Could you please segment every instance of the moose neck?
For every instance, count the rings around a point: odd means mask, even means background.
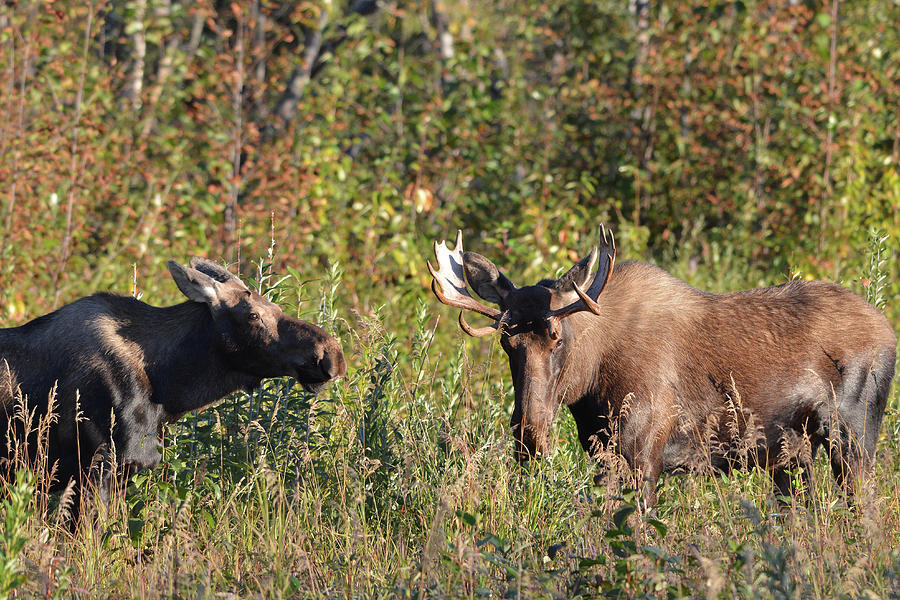
[[[554,386],[556,399],[559,404],[571,405],[590,393],[604,359],[607,343],[604,333],[604,318],[587,312],[572,315],[562,322],[562,335],[566,339],[567,355]]]
[[[562,401],[568,404],[589,398],[609,403],[609,410],[615,412],[624,400],[622,394],[639,391],[627,387],[624,382],[640,379],[633,375],[640,372],[649,359],[667,351],[672,336],[684,335],[706,310],[708,294],[702,293],[658,269],[644,263],[627,261],[616,267],[609,282],[598,300],[602,311],[598,316],[585,311],[564,319],[570,352],[560,379],[559,391],[570,390]]]
[[[148,307],[152,314],[152,335],[145,335],[135,340],[143,349],[147,374],[152,391],[152,402],[162,404],[166,412],[173,419],[186,412],[204,407],[241,388],[251,388],[258,385],[261,378],[237,370],[229,366],[217,341],[215,326],[208,305],[191,301],[164,308]],[[135,328],[134,333],[139,335],[141,328]]]
[[[606,374],[620,370],[622,361],[630,363],[633,359],[634,347],[629,347],[629,343],[636,331],[646,325],[647,320],[654,320],[655,316],[644,314],[640,308],[642,303],[638,301],[640,292],[630,281],[626,262],[625,268],[617,269],[598,300],[603,311],[598,315],[585,311],[569,316],[562,321],[563,334],[567,340],[568,353],[556,385],[557,400],[562,404],[570,405],[588,398],[596,398],[604,394],[603,388],[606,382]],[[609,399],[614,402],[622,399]]]

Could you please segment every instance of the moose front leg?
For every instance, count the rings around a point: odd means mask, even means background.
[[[663,470],[662,448],[656,448],[656,443],[646,447],[644,452],[638,463],[634,465],[634,471],[638,496],[638,501],[643,511],[653,516],[656,511],[655,507],[658,502],[658,496],[656,490],[658,480]]]
[[[656,505],[658,498],[656,492],[656,484],[663,469],[662,456],[662,450],[655,448],[656,444],[644,444],[642,440],[635,438],[630,441],[628,449],[623,448],[623,455],[631,469],[635,489],[638,493],[638,500],[643,509],[647,510]]]
[[[659,477],[664,469],[663,455],[675,423],[675,419],[672,415],[647,414],[631,416],[627,424],[620,427],[620,449],[632,469],[635,476],[636,489],[639,494],[639,502],[645,510],[652,510],[658,501],[656,486]]]
[[[118,460],[126,478],[132,473],[154,468],[159,465],[162,459],[159,437],[156,431],[147,431],[139,435],[133,434],[126,437],[126,444],[118,453]]]
[[[160,450],[161,423],[165,423],[166,417],[162,404],[152,402],[150,392],[142,389],[134,389],[126,402],[116,410],[116,427],[114,434],[116,445],[116,456],[125,479],[132,473],[154,468],[160,464],[162,457]]]

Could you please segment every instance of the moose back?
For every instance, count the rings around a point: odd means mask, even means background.
[[[265,377],[292,376],[308,389],[317,390],[347,370],[339,342],[316,325],[290,317],[218,264],[195,257],[188,268],[169,260],[169,271],[188,302],[164,308],[151,306],[132,298],[102,292],[76,301],[19,327],[0,330],[0,408],[5,414],[5,429],[0,451],[1,473],[19,460],[37,456],[38,422],[44,420],[47,467],[55,476],[56,487],[64,486],[91,464],[97,454],[107,462],[114,450],[117,463],[130,472],[156,466],[161,459],[158,439],[162,426],[187,412],[207,406],[235,390],[255,388]],[[52,401],[55,417],[46,418]]]
[[[894,371],[897,339],[885,315],[848,289],[830,282],[796,281],[774,287],[722,294],[702,292],[647,263],[630,261],[615,266],[615,243],[604,231],[602,244],[558,279],[518,288],[487,257],[463,251],[461,231],[452,252],[443,242],[435,245],[437,268],[428,263],[433,276],[432,290],[443,303],[487,316],[493,323],[473,329],[460,313],[460,327],[471,336],[498,333],[509,362],[516,396],[511,425],[517,459],[522,460],[547,452],[550,427],[559,407],[565,405],[574,417],[582,447],[591,454],[610,447],[623,456],[643,483],[642,495],[648,503],[655,503],[655,482],[661,473],[690,470],[730,470],[734,465],[755,464],[771,471],[780,494],[793,491],[787,468],[806,465],[825,444],[835,478],[851,491],[853,482],[871,466]],[[497,307],[486,305],[469,294],[468,285],[483,299]]]

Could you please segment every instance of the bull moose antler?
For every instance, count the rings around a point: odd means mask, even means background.
[[[503,322],[503,316],[499,310],[485,305],[473,297],[469,293],[463,269],[463,255],[462,232],[458,230],[454,249],[450,250],[444,241],[434,243],[434,251],[438,267],[437,271],[428,260],[428,268],[433,278],[431,287],[433,292],[442,303],[465,310],[471,310],[495,320],[495,324],[484,327],[471,328],[465,320],[462,311],[459,316],[459,323],[462,330],[469,335],[475,337],[481,337],[489,335],[497,330]]]
[[[479,313],[495,320],[494,324],[479,328],[470,328],[461,311],[459,318],[460,327],[466,333],[474,337],[482,337],[493,333],[506,323],[506,315],[497,309],[484,305],[469,293],[464,271],[464,257],[461,231],[458,231],[454,249],[450,250],[444,241],[434,243],[434,251],[438,266],[437,270],[428,262],[428,267],[433,277],[432,290],[439,300],[444,304]],[[586,260],[572,268],[583,269],[586,261],[588,277],[596,264],[598,268],[584,291],[574,280],[571,286],[579,299],[561,308],[547,312],[546,317],[551,337],[556,338],[559,332],[558,323],[560,319],[582,311],[589,311],[598,315],[602,312],[597,299],[610,279],[616,255],[615,241],[612,233],[602,227],[602,243],[600,247],[594,247]],[[567,290],[560,289],[553,293],[570,294]]]
[[[596,300],[607,284],[611,276],[616,256],[615,240],[612,232],[607,230],[601,224],[602,236],[602,244],[599,250],[594,246],[589,257],[589,263],[591,270],[598,261],[596,257],[601,256],[596,272],[587,290],[583,290],[574,282],[573,287],[580,300],[561,308],[551,311],[549,318],[560,319],[575,313],[587,310],[598,316],[603,312]],[[607,260],[603,260],[602,256],[606,256]]]

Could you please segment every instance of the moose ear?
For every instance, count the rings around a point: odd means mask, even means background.
[[[466,278],[476,293],[486,301],[498,304],[512,291],[517,288],[507,277],[506,278],[490,260],[479,254],[472,252],[465,252],[463,256],[463,262]]]
[[[230,281],[234,281],[243,284],[240,279],[218,263],[201,257],[193,257],[190,261],[190,267],[207,275],[220,283],[226,283]]]
[[[565,292],[571,291],[573,283],[583,290],[586,290],[591,282],[591,275],[597,261],[598,250],[595,246],[589,255],[583,258],[558,279],[554,287],[558,290]]]
[[[167,264],[173,278],[180,291],[189,299],[196,302],[212,304],[218,301],[218,284],[216,280],[204,273],[194,268],[187,268],[170,259]]]

